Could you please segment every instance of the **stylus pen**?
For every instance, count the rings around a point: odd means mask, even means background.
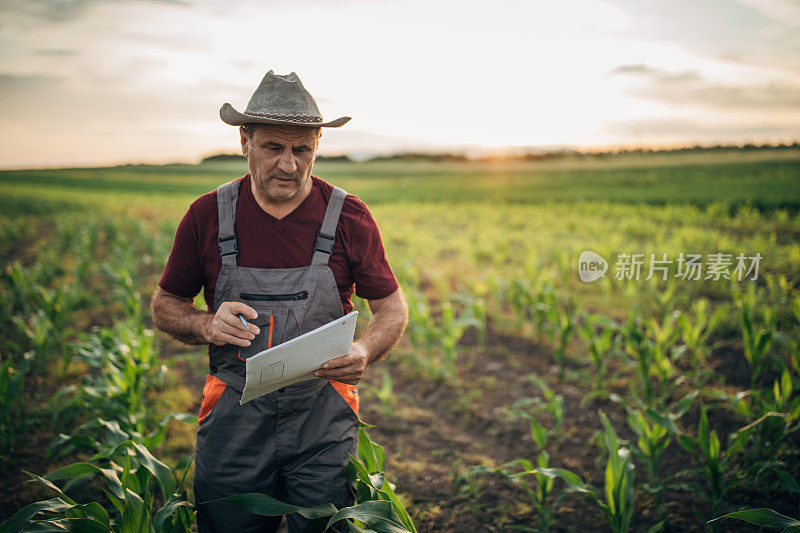
[[[245,327],[245,328],[249,328],[249,325],[242,314],[238,314],[238,316]]]

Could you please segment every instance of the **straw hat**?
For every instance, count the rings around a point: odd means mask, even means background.
[[[244,113],[240,113],[229,103],[225,103],[220,110],[220,118],[229,125],[241,126],[247,123],[288,124],[316,127],[340,127],[349,121],[352,117],[341,117],[325,123],[313,97],[303,86],[298,76],[293,72],[287,75],[276,75],[271,69],[264,77],[259,86],[253,94]]]

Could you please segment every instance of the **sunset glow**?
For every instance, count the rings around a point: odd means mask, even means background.
[[[325,118],[349,114],[354,119],[340,130],[325,130],[321,153],[378,153],[401,150],[475,150],[511,146],[599,147],[793,141],[800,138],[800,8],[791,0],[722,0],[700,3],[681,0],[668,3],[579,0],[560,2],[321,2],[238,2],[234,8],[222,2],[43,0],[35,2],[5,1],[0,15],[2,131],[0,165],[4,168],[88,165],[128,162],[195,162],[205,155],[237,149],[236,131],[219,120],[218,110],[225,101],[242,111],[265,71],[296,72],[316,98]]]

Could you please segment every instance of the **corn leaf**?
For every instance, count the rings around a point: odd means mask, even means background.
[[[294,505],[280,501],[265,494],[257,493],[245,493],[206,502],[198,503],[198,505],[217,502],[226,502],[234,504],[251,513],[263,516],[278,516],[288,514],[297,513],[306,518],[311,519],[326,517],[333,515],[338,511],[332,503],[323,504],[313,507],[303,507]]]
[[[708,524],[725,518],[737,518],[757,525],[777,528],[796,527],[800,527],[800,520],[795,519],[778,513],[771,509],[765,508],[760,508],[756,509],[751,509],[729,513],[709,521]]]
[[[393,509],[391,502],[385,501],[369,501],[351,507],[347,507],[338,511],[329,521],[326,529],[330,527],[337,522],[349,518],[360,520],[365,523],[367,527],[373,530],[377,533],[407,533],[408,531],[399,520]]]
[[[61,513],[74,506],[59,498],[53,498],[53,499],[36,502],[26,506],[18,511],[0,526],[0,533],[15,533],[23,529],[36,514],[40,512],[46,512]]]

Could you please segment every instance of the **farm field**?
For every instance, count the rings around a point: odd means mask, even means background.
[[[727,513],[762,506],[800,521],[800,291],[800,153],[764,150],[748,152],[631,155],[534,161],[448,162],[414,161],[318,162],[313,173],[363,198],[379,223],[390,262],[409,301],[409,326],[401,343],[385,361],[369,368],[360,388],[362,419],[372,440],[384,446],[386,475],[419,531],[503,531],[518,528],[559,531],[757,531],[757,526],[730,518],[706,526],[706,522]],[[192,451],[206,365],[205,348],[185,346],[153,329],[147,306],[171,248],[173,231],[192,199],[247,171],[241,162],[181,165],[11,171],[0,172],[0,480],[0,522],[30,503],[57,495],[22,471],[43,475],[73,463],[137,465],[145,505],[159,509],[172,492],[191,502]],[[65,491],[80,503],[105,500],[100,470],[72,470]],[[578,275],[580,254],[588,249],[609,262],[605,278],[583,283]],[[683,279],[678,260],[681,254],[702,255],[701,279]],[[644,254],[639,279],[628,279],[618,267],[634,254]],[[189,506],[169,517],[176,531],[191,523]],[[169,470],[144,482],[153,455]],[[666,268],[647,276],[655,258]],[[357,301],[363,323],[368,312],[365,302]],[[758,253],[758,275],[749,269]]]

